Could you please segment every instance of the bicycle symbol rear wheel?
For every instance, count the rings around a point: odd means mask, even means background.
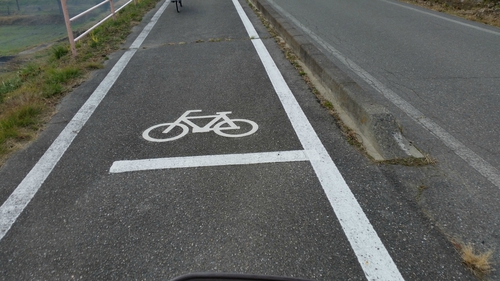
[[[153,142],[164,142],[176,140],[183,137],[189,132],[189,128],[184,124],[168,123],[161,123],[163,124],[158,124],[149,128],[143,132],[142,137],[147,140]],[[181,130],[175,128],[180,126]]]
[[[231,119],[231,122],[235,123],[240,122],[246,123],[242,125],[241,125],[239,130],[233,128],[229,125],[227,121],[222,122],[218,123],[213,127],[213,131],[217,134],[221,136],[228,137],[242,137],[250,135],[254,133],[258,130],[258,125],[254,122],[250,120],[242,119]],[[223,132],[224,131],[236,131],[236,133],[235,134],[231,134]],[[229,126],[226,127],[221,127],[225,124]],[[245,130],[249,130],[247,131],[245,133]]]

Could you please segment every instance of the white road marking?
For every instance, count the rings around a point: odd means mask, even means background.
[[[110,173],[119,173],[137,171],[182,168],[204,167],[234,165],[243,165],[286,162],[308,161],[312,158],[314,158],[315,151],[310,151],[308,152],[300,150],[301,151],[287,151],[271,152],[255,153],[239,154],[213,155],[186,157],[156,158],[154,159],[129,160],[117,161],[113,163],[110,169]]]
[[[203,111],[201,110],[187,110],[175,122],[157,124],[145,130],[142,135],[144,139],[153,142],[162,142],[173,141],[181,138],[189,132],[189,125],[192,129],[192,133],[202,133],[213,132],[221,136],[226,137],[235,138],[248,136],[254,133],[258,130],[258,124],[252,121],[245,119],[232,119],[226,115],[233,113],[231,111],[217,112],[216,115],[200,115],[188,116],[192,113],[198,113]],[[205,123],[201,126],[192,121],[201,119],[209,119],[210,121]],[[149,134],[153,131],[162,131],[163,136],[153,137]],[[242,130],[240,126],[242,123],[252,126],[248,131]],[[180,128],[183,130],[179,133],[167,135],[176,127]],[[228,130],[235,130],[237,132],[227,133]]]
[[[252,42],[279,97],[297,135],[305,150],[310,151],[317,151],[318,159],[311,159],[311,163],[337,217],[349,241],[368,280],[403,280],[401,274],[357,201],[306,117],[281,74],[263,43],[261,39],[254,39]],[[250,37],[255,38],[256,31],[238,1],[232,0],[245,26]]]
[[[0,241],[4,237],[18,217],[34,196],[82,128],[112,86],[135,53],[170,2],[167,0],[160,8],[148,24],[136,39],[129,50],[125,52],[119,60],[85,103],[76,114],[28,174],[4,203],[0,208]]]
[[[458,156],[492,183],[496,186],[500,188],[500,172],[492,165],[466,146],[436,123],[421,112],[408,102],[387,87],[381,82],[355,63],[349,59],[301,23],[294,17],[279,6],[272,0],[268,0],[280,13],[286,17],[307,34],[343,64],[405,113],[416,122],[425,128],[440,140]]]

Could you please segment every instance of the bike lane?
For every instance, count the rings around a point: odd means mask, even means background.
[[[193,1],[187,3],[181,14],[172,14],[173,5],[169,6],[132,58],[36,195],[1,242],[2,268],[9,276],[46,279],[108,279],[171,278],[182,273],[205,271],[256,273],[303,277],[320,280],[362,280],[367,277],[381,280],[402,279],[390,258],[381,261],[379,255],[360,255],[366,248],[377,247],[384,253],[384,246],[350,237],[354,231],[345,226],[365,214],[355,212],[341,225],[337,217],[346,206],[332,212],[332,200],[351,202],[349,196],[324,189],[334,171],[325,171],[325,152],[302,120],[301,111],[269,77],[269,71],[255,51],[255,38],[266,34],[262,28],[256,36],[249,35],[230,1]],[[173,122],[189,110],[203,110],[192,116],[231,111],[230,118],[250,120],[258,124],[258,130],[249,136],[226,138],[212,132],[188,134],[177,140],[168,142],[152,142],[143,138],[143,132],[154,125]],[[371,227],[361,219],[358,237],[373,239]],[[346,184],[338,173],[338,185]],[[371,264],[386,266],[370,269]]]

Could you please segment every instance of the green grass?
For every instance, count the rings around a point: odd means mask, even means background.
[[[60,59],[64,56],[69,53],[69,49],[65,46],[64,46],[59,45],[52,48],[53,55],[56,60]]]
[[[49,98],[55,95],[62,94],[64,91],[64,85],[71,81],[72,79],[76,79],[82,75],[82,70],[72,66],[68,66],[61,69],[49,68],[45,72],[44,82],[42,88],[42,94],[44,98]]]
[[[23,50],[48,42],[54,41],[66,37],[67,33],[64,25],[42,25],[26,26],[12,25],[10,26],[0,26],[0,48],[0,56],[14,55]]]
[[[3,80],[0,84],[0,103],[1,103],[6,95],[11,92],[19,88],[22,84],[22,80],[17,76],[4,81]]]
[[[24,65],[18,73],[19,77],[24,81],[25,81],[31,78],[35,77],[41,73],[41,68],[38,64],[34,63],[26,63],[28,64]]]
[[[23,105],[0,120],[0,143],[4,145],[0,145],[0,153],[7,153],[10,147],[5,145],[8,141],[15,140],[23,141],[31,139],[33,134],[26,132],[25,128],[30,127],[28,126],[36,125],[39,121],[38,117],[43,110],[43,106],[38,104],[31,103]]]

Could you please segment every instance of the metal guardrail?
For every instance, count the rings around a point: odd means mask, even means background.
[[[111,17],[116,18],[116,13],[132,2],[137,5],[137,0],[130,0],[120,7],[119,9],[115,10],[113,0],[106,0],[71,18],[69,16],[66,0],[60,0],[64,16],[65,22],[66,27],[70,44],[71,51],[73,56],[77,56],[76,50],[75,43]],[[71,26],[71,22],[77,19],[99,7],[109,2],[110,8],[111,13],[76,38],[74,38],[73,33]]]

